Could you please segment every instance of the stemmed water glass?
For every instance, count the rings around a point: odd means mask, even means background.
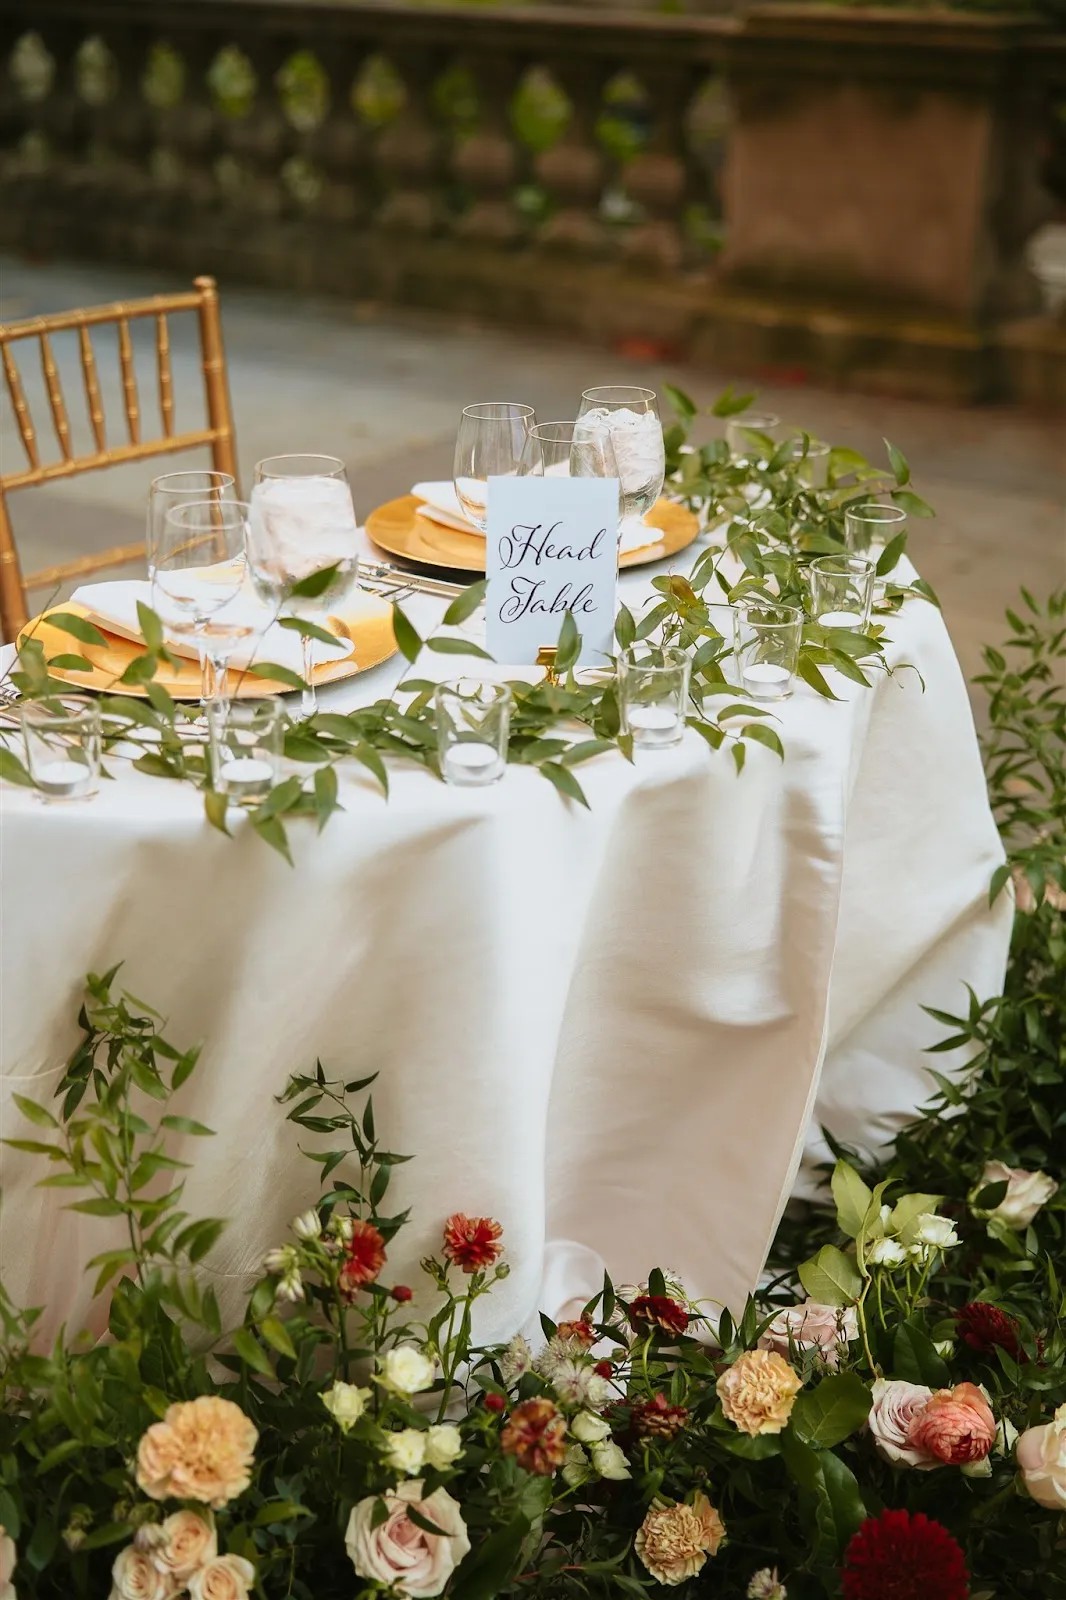
[[[620,473],[624,520],[639,523],[661,496],[665,478],[665,446],[655,391],[639,386],[605,385],[583,391],[578,417],[582,436],[605,434],[609,436]]]
[[[530,428],[525,449],[518,470],[524,476],[592,477],[619,480],[618,520],[623,512],[623,499],[616,456],[610,434],[606,432],[585,434],[576,419],[535,424]]]
[[[249,576],[259,597],[276,608],[321,625],[331,608],[342,602],[356,584],[359,561],[357,523],[345,465],[338,458],[312,453],[270,457],[256,464],[246,538]],[[313,681],[315,640],[303,633],[302,648],[304,688],[300,712],[305,718],[315,714],[317,698]],[[327,571],[329,575],[317,594],[293,596],[293,588]]]
[[[454,460],[454,488],[464,515],[476,528],[485,531],[488,519],[488,478],[516,474],[524,451],[528,430],[535,422],[534,408],[514,402],[489,402],[464,407],[457,437]]]
[[[236,501],[236,487],[233,475],[214,470],[181,470],[157,476],[150,484],[147,509],[146,552],[149,580],[153,577],[157,552],[168,548],[170,536],[165,528],[168,514],[180,506],[196,503]],[[210,695],[210,666],[201,651],[202,694],[205,701]]]
[[[250,624],[224,618],[225,609],[237,598],[245,579],[244,546],[248,506],[240,501],[215,498],[168,506],[161,522],[154,524],[149,552],[152,604],[168,632],[189,635],[197,647],[201,669],[202,703],[225,697],[227,660],[238,638],[251,632]]]

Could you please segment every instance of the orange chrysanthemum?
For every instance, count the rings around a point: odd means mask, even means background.
[[[345,1248],[345,1258],[341,1268],[338,1281],[341,1292],[346,1298],[353,1298],[358,1288],[377,1279],[386,1261],[385,1242],[379,1230],[371,1223],[357,1219],[352,1222],[351,1237]]]
[[[515,1408],[500,1435],[501,1447],[505,1453],[513,1455],[525,1470],[543,1476],[552,1476],[566,1456],[566,1420],[552,1402],[544,1397],[523,1402]]]
[[[447,1219],[444,1230],[443,1254],[447,1260],[469,1275],[494,1265],[502,1253],[502,1247],[499,1242],[503,1230],[499,1223],[489,1218],[472,1218],[457,1212]]]

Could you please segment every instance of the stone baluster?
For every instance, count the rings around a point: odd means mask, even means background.
[[[141,87],[151,41],[150,36],[140,30],[124,30],[108,41],[114,56],[116,73],[115,95],[101,109],[100,121],[106,129],[108,146],[112,153],[111,171],[114,179],[131,198],[138,200],[150,191],[152,181],[146,158],[151,128],[151,122]]]
[[[591,258],[608,253],[609,237],[599,212],[607,175],[607,161],[597,139],[596,128],[603,91],[611,71],[610,64],[595,60],[551,59],[544,63],[569,99],[572,114],[559,141],[536,157],[533,165],[538,180],[557,207],[536,236],[540,247]]]
[[[404,83],[405,101],[397,116],[380,132],[375,145],[376,167],[386,191],[375,220],[381,229],[427,235],[443,227],[444,213],[441,190],[446,158],[446,135],[431,110],[432,88],[442,66],[438,50],[415,46],[405,50],[402,60],[392,63]]]
[[[471,69],[476,85],[479,115],[477,128],[469,137],[458,139],[452,155],[452,173],[473,195],[470,206],[459,219],[456,230],[461,236],[494,244],[510,244],[525,232],[512,195],[520,177],[522,158],[511,120],[511,105],[522,67],[515,57],[497,52],[472,60]]]
[[[367,173],[370,161],[369,140],[354,111],[350,97],[360,62],[358,48],[331,39],[315,51],[328,79],[328,102],[323,120],[318,126],[299,136],[298,142],[301,152],[320,174],[320,187],[308,209],[319,220],[339,229],[365,219],[369,211]]]
[[[243,115],[222,119],[221,126],[230,161],[221,166],[221,183],[229,188],[228,199],[235,208],[266,219],[279,216],[285,206],[285,195],[280,179],[280,170],[289,141],[289,135],[276,84],[277,73],[294,46],[291,41],[253,37],[247,40],[247,57],[255,74],[256,86],[249,109]]]
[[[652,109],[652,131],[648,145],[627,164],[623,177],[628,195],[642,207],[643,219],[635,223],[623,240],[623,252],[626,258],[644,267],[662,272],[678,269],[685,257],[684,208],[689,189],[689,171],[686,117],[699,75],[681,63],[642,71],[641,77]]]

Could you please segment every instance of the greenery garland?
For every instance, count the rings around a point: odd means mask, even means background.
[[[825,485],[812,484],[808,434],[779,443],[751,430],[752,458],[733,461],[723,438],[693,450],[687,440],[698,409],[681,390],[667,391],[678,418],[666,431],[668,490],[714,525],[714,541],[700,552],[689,573],[654,577],[655,597],[639,617],[622,604],[614,628],[618,648],[680,646],[692,659],[689,725],[715,750],[727,747],[739,773],[751,740],[785,755],[771,713],[725,677],[723,661],[732,652],[732,639],[723,636],[714,607],[759,595],[804,606],[807,568],[812,558],[844,549],[844,517],[849,504],[882,494],[914,517],[934,514],[910,486],[909,463],[887,440],[887,470],[842,446],[828,452]],[[250,824],[263,839],[291,860],[286,823],[308,816],[323,827],[337,808],[337,765],[354,760],[388,793],[388,760],[413,761],[440,777],[432,682],[409,673],[391,696],[349,713],[324,711],[287,727],[283,750],[296,769],[247,811]],[[538,770],[568,801],[588,805],[574,768],[609,748],[632,756],[631,742],[622,731],[616,681],[610,672],[593,680],[574,672],[582,642],[569,612],[559,637],[554,680],[511,682],[514,701],[508,760]],[[130,663],[116,686],[139,684],[147,699],[116,693],[101,697],[105,753],[139,752],[132,764],[151,776],[192,783],[203,792],[206,818],[225,833],[234,804],[213,789],[204,745],[187,734],[192,711],[177,704],[155,678],[162,661],[171,662],[158,616],[138,606],[145,649]],[[887,545],[877,565],[885,589],[869,629],[856,631],[805,624],[798,675],[824,698],[836,699],[823,671],[829,666],[851,681],[868,686],[871,671],[885,670],[885,625],[909,596],[937,599],[926,583],[892,581],[907,544],[905,531]],[[412,669],[425,650],[446,656],[487,658],[480,645],[452,633],[475,613],[486,594],[484,581],[469,586],[445,609],[440,630],[423,640],[400,605],[393,604],[393,627],[398,648]],[[42,642],[31,634],[21,644],[11,681],[24,699],[42,699],[70,690],[49,669],[89,670],[87,657],[65,652],[47,659]],[[85,646],[105,643],[96,626],[74,613],[52,611],[48,622]],[[16,753],[12,731],[0,727],[0,778],[31,787],[32,779]],[[248,672],[300,689],[304,680],[278,663],[253,662]],[[711,409],[719,419],[739,416],[756,398],[727,391]],[[333,573],[327,569],[293,587],[293,599],[326,593]],[[330,639],[316,624],[291,616],[281,624],[303,635]]]

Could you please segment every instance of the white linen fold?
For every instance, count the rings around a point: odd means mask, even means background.
[[[484,535],[464,515],[452,482],[443,480],[416,483],[410,493],[423,502],[418,506],[416,514],[439,525],[480,537]],[[661,536],[660,532],[640,519],[628,519],[622,526],[619,551],[622,555],[657,544]]]
[[[302,666],[302,644],[299,634],[273,620],[275,614],[246,587],[211,617],[214,624],[251,632],[237,639],[229,659],[233,669],[246,668],[250,661],[274,663],[300,673]],[[80,586],[71,598],[88,612],[90,620],[106,631],[133,642],[143,641],[137,613],[138,602],[153,608],[152,586],[145,580],[123,580]],[[353,640],[340,636],[333,647],[314,640],[313,658],[316,665],[345,658],[354,652]],[[164,623],[164,636],[168,647],[179,657],[196,659],[199,651],[192,633],[176,632]],[[359,612],[359,597],[342,602],[343,621],[350,623]],[[201,580],[205,589],[210,588],[211,579]],[[324,619],[316,619],[324,626],[328,626]]]

